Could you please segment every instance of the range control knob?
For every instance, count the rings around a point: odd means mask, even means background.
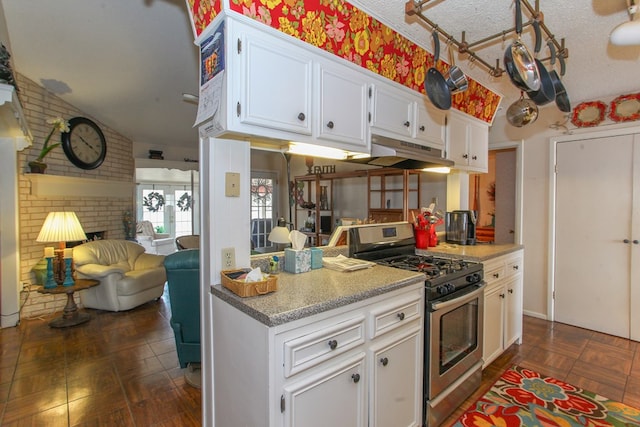
[[[448,292],[452,292],[455,291],[455,286],[453,284],[449,283],[448,283],[445,285],[448,291]]]
[[[480,274],[478,273],[474,273],[466,276],[466,281],[470,283],[472,283],[480,281]]]
[[[446,295],[448,292],[447,286],[445,285],[440,285],[436,287],[436,290],[439,295]]]

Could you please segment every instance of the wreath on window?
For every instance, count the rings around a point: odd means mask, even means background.
[[[180,208],[180,211],[188,211],[191,209],[192,205],[192,197],[186,192],[178,199],[177,204],[178,208]]]
[[[147,197],[143,197],[143,206],[147,208],[148,211],[153,212],[158,212],[165,204],[165,199],[163,195],[158,192],[153,192],[149,193]]]

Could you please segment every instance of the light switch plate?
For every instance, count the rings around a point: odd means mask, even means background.
[[[225,197],[240,197],[240,173],[228,172],[225,175]]]

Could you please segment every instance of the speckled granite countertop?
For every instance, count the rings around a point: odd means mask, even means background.
[[[458,245],[446,243],[441,243],[436,246],[427,250],[421,249],[416,249],[416,253],[422,255],[428,255],[451,256],[457,258],[461,258],[472,261],[485,261],[489,259],[510,253],[524,248],[524,245],[512,244],[488,244],[466,245]]]
[[[376,265],[367,269],[351,272],[340,272],[323,268],[300,274],[292,274],[283,272],[278,275],[278,291],[266,295],[246,298],[241,298],[219,284],[211,285],[211,293],[267,326],[275,326],[353,303],[414,284],[425,280],[424,274]]]

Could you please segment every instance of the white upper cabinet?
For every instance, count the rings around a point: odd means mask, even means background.
[[[233,76],[237,102],[234,112],[237,122],[308,135],[312,133],[311,117],[312,103],[312,55],[305,50],[274,36],[268,36],[262,31],[234,22],[233,26],[235,30],[231,45],[240,59],[239,75]]]
[[[455,167],[459,169],[478,172],[488,172],[488,125],[480,123],[479,121],[456,111],[451,110],[447,122],[447,158],[455,162]]]
[[[352,149],[361,151],[367,147],[368,137],[367,109],[368,103],[368,82],[364,74],[353,70],[345,66],[326,61],[317,64],[317,89],[316,98],[319,102],[316,127],[318,138],[335,142],[333,146],[337,148]]]
[[[445,112],[429,105],[424,102],[418,101],[416,110],[417,116],[415,130],[415,136],[416,140],[426,143],[426,145],[434,146],[443,150],[445,146],[446,130],[446,116]]]
[[[390,85],[386,85],[382,83],[376,83],[372,88],[372,117],[371,121],[372,133],[387,137],[408,140],[412,139],[414,134],[413,129],[415,127],[414,116],[415,101],[404,92]]]
[[[225,20],[229,33],[226,39],[227,66],[221,96],[221,106],[206,128],[212,136],[232,135],[265,137],[275,141],[294,141],[322,145],[355,152],[370,152],[370,134],[431,147],[444,151],[445,143],[445,113],[429,105],[425,96],[312,46],[303,43],[287,35],[243,17]]]

